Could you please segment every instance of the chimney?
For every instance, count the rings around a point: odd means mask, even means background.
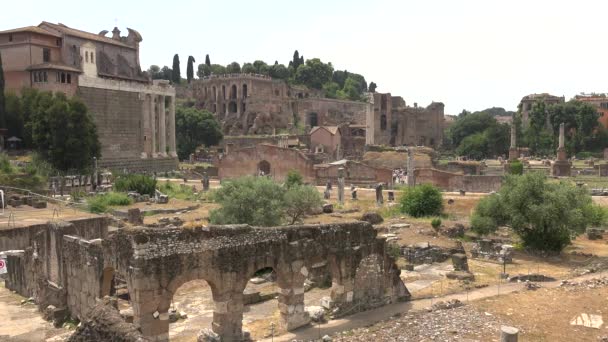
[[[116,27],[115,27],[112,32],[113,34],[112,39],[116,40],[120,40],[120,33],[121,31]]]

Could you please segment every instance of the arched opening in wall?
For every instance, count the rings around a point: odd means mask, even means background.
[[[221,114],[225,114],[226,112],[226,103],[223,103],[222,106],[222,110]]]
[[[435,145],[435,140],[434,138],[430,138],[429,142],[429,146],[434,147]]]
[[[231,101],[229,104],[229,113],[236,113],[237,111],[237,103],[235,101]]]
[[[242,103],[242,111],[243,113],[246,112],[246,104],[244,100]]]
[[[116,297],[119,311],[125,316],[127,321],[132,321],[132,314],[133,314],[130,295],[128,289],[126,281],[111,267],[106,267],[102,272],[100,283],[100,290],[99,297],[102,298],[106,296]]]
[[[224,84],[222,87],[222,99],[225,100],[226,100],[226,88]]]
[[[387,110],[387,96],[385,95],[381,95],[381,110]]]
[[[278,331],[278,302],[276,299],[279,293],[279,288],[277,285],[277,275],[275,271],[272,267],[265,267],[256,271],[249,280],[243,292],[243,302],[244,306],[243,313],[243,331],[249,331],[253,340],[258,340],[266,337],[271,328],[271,324],[275,323],[275,331]]]
[[[424,136],[420,136],[418,140],[418,146],[425,146],[426,141],[426,137]]]
[[[231,87],[230,94],[230,99],[233,100],[237,98],[237,87],[236,85],[232,85]]]
[[[271,166],[269,162],[265,160],[263,160],[258,163],[258,175],[263,176],[270,175],[271,173]]]
[[[385,114],[382,114],[380,118],[380,126],[381,130],[386,130],[387,128],[387,118]]]
[[[217,87],[213,86],[212,91],[212,97],[213,101],[216,101],[217,99],[217,93],[216,88]]]
[[[217,113],[217,106],[218,105],[214,104],[212,106],[212,111],[213,113]]]
[[[246,84],[243,84],[242,87],[242,97],[243,99],[247,98],[248,94],[248,88]]]
[[[181,284],[174,292],[169,305],[169,341],[188,341],[196,339],[201,329],[206,328],[211,329],[213,321],[213,311],[215,307],[212,290],[210,284],[203,279],[196,279]]]
[[[318,114],[314,112],[308,114],[308,124],[311,128],[312,127],[318,126]]]

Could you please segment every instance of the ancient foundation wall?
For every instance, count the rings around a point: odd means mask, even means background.
[[[502,185],[503,177],[498,176],[464,175],[428,168],[426,169],[416,169],[415,171],[417,184],[428,183],[432,184],[446,191],[456,191],[463,190],[471,192],[485,192],[498,191]]]
[[[286,178],[289,171],[294,170],[298,171],[303,177],[306,182],[314,182],[314,173],[312,161],[299,151],[294,149],[284,148],[271,145],[260,144],[254,147],[244,148],[230,152],[221,159],[219,163],[219,175],[220,179],[227,179],[245,176],[251,176],[258,175],[260,169],[264,170],[265,165],[269,167],[264,172],[277,181],[282,181]]]
[[[329,179],[335,184],[337,184],[338,169],[341,167],[345,167],[345,183],[348,187],[350,184],[359,185],[366,185],[378,183],[392,184],[392,171],[388,169],[378,168],[373,167],[360,163],[350,162],[345,165],[331,165],[327,167],[315,169],[316,173],[316,185],[325,185]]]
[[[15,250],[22,250],[32,245],[32,241],[35,235],[48,229],[49,225],[46,223],[22,227],[18,227],[0,230],[0,251]],[[71,234],[82,237],[87,239],[102,238],[106,237],[108,232],[107,229],[109,222],[108,217],[98,217],[77,219],[69,221],[72,225],[74,230]]]
[[[101,298],[101,289],[104,266],[101,244],[101,240],[88,240],[79,238],[75,236],[67,235],[63,237],[64,253],[63,263],[67,281],[65,287],[67,294],[67,305],[72,317],[82,320],[94,306],[96,302],[96,298]]]

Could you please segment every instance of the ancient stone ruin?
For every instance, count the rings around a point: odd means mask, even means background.
[[[324,300],[331,305],[334,316],[348,314],[411,298],[400,277],[400,271],[387,251],[386,243],[366,221],[340,224],[258,228],[245,225],[200,227],[196,228],[124,228],[107,234],[107,226],[90,241],[80,236],[91,236],[71,223],[51,224],[39,228],[30,241],[32,245],[24,250],[9,254],[9,276],[5,286],[27,297],[33,296],[42,311],[51,305],[60,313],[67,310],[71,316],[92,325],[91,314],[100,298],[111,295],[119,278],[126,283],[133,310],[133,324],[145,338],[156,341],[168,341],[170,317],[169,309],[174,294],[181,285],[191,280],[204,279],[210,286],[215,306],[211,330],[225,341],[237,341],[243,338],[242,324],[245,286],[258,270],[272,267],[277,277],[280,323],[285,330],[291,330],[309,323],[310,317],[304,306],[304,284],[314,271],[316,277],[323,272],[332,279],[331,298]],[[314,267],[323,263],[327,266],[323,270]]]

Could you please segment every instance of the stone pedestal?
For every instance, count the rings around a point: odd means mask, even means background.
[[[557,153],[557,161],[567,161],[567,157],[565,148],[558,148]]]
[[[519,157],[519,150],[516,148],[510,148],[509,151],[509,156],[508,160],[511,161],[509,162],[517,160]]]
[[[558,161],[555,161],[551,168],[551,174],[552,176],[561,177],[567,177],[571,176],[571,166],[570,162],[566,161],[562,161],[556,160]]]

